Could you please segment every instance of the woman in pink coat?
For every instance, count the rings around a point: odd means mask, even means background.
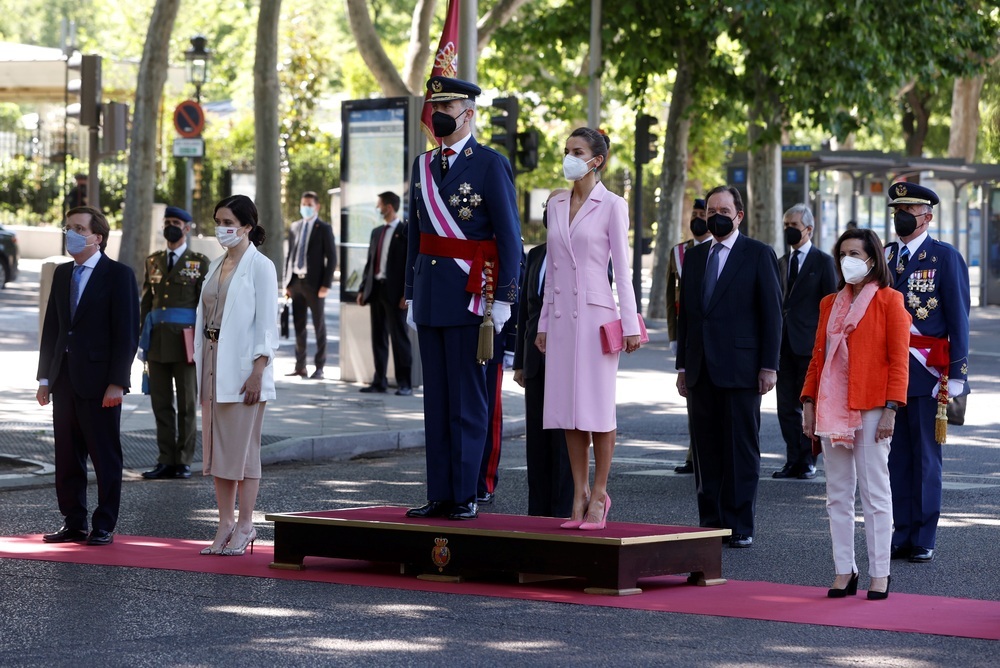
[[[607,483],[616,437],[616,410],[615,397],[618,354],[602,354],[599,327],[622,318],[625,352],[633,352],[640,344],[636,301],[631,282],[628,260],[628,208],[624,199],[608,191],[596,175],[606,165],[609,143],[607,136],[589,128],[578,128],[567,139],[563,168],[566,178],[573,183],[572,192],[554,197],[548,204],[547,259],[544,300],[538,326],[537,346],[546,356],[543,428],[564,429],[574,482],[573,514],[562,528],[587,530],[604,529],[611,504]],[[620,315],[608,278],[608,259],[612,259],[620,306]],[[595,453],[595,475],[592,489],[589,483],[589,447],[592,439]]]

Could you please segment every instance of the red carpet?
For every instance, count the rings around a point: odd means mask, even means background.
[[[757,582],[730,581],[724,585],[712,587],[688,587],[680,576],[642,579],[643,595],[623,597],[584,595],[578,581],[566,580],[530,585],[517,585],[493,582],[436,583],[397,574],[395,566],[352,561],[307,558],[304,572],[269,569],[273,549],[267,545],[257,545],[254,554],[241,557],[208,557],[197,554],[208,542],[118,535],[110,547],[88,547],[76,544],[50,545],[42,543],[40,535],[0,537],[0,558],[39,560],[92,565],[148,568],[436,592],[716,616],[1000,640],[1000,602],[894,593],[884,602],[868,602],[863,595],[842,600],[827,600],[824,588]]]

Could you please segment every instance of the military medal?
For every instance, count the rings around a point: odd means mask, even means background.
[[[916,309],[915,315],[919,320],[923,320],[927,319],[929,313],[927,309],[922,307]]]
[[[464,206],[459,209],[458,214],[459,218],[466,221],[471,220],[472,216],[472,210],[469,206]]]
[[[449,199],[449,204],[454,207],[458,207],[461,201],[459,196],[456,194],[452,194]]]

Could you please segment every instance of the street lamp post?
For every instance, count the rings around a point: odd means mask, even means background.
[[[195,101],[200,105],[201,88],[207,78],[208,62],[212,53],[206,49],[207,43],[207,38],[200,34],[190,38],[191,48],[185,51],[186,69],[186,81],[195,86]],[[194,183],[194,164],[192,158],[186,157],[186,174],[185,197],[186,210],[192,213],[192,196]]]

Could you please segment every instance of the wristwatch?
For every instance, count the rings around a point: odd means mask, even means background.
[[[887,401],[885,405],[885,408],[893,411],[897,411],[898,409],[898,403],[893,401]]]

